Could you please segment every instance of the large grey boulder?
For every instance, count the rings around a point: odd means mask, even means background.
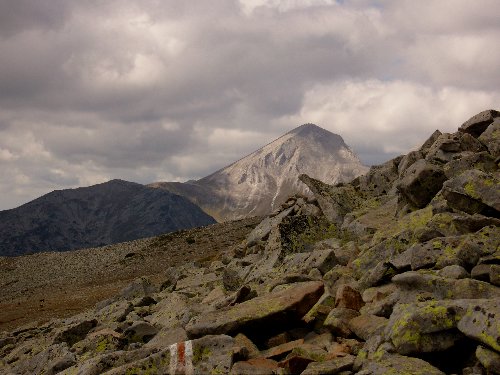
[[[484,172],[489,173],[496,171],[498,168],[495,162],[495,158],[490,155],[490,153],[484,151],[479,153],[471,152],[464,152],[457,154],[453,160],[448,163],[443,167],[445,175],[449,179],[457,176],[466,171],[471,169],[475,169],[480,170]]]
[[[396,284],[400,290],[400,302],[414,302],[420,297],[425,295],[436,300],[453,299],[491,299],[500,298],[500,288],[494,286],[488,283],[477,280],[469,279],[450,279],[419,271],[409,271],[392,277],[392,282]]]
[[[443,169],[439,166],[431,163],[425,160],[421,159],[412,164],[405,172],[397,187],[401,195],[415,207],[422,208],[426,206],[434,197],[441,188],[446,178]]]
[[[300,272],[307,274],[311,269],[316,268],[323,274],[324,274],[334,267],[338,263],[334,249],[328,249],[326,250],[317,250],[312,252],[291,254],[286,256],[280,269],[283,273]]]
[[[234,340],[232,337],[224,335],[212,336],[211,335],[195,340],[190,340],[173,344],[169,347],[159,352],[150,355],[145,358],[131,362],[104,373],[108,375],[135,374],[228,374],[233,363],[233,352]]]
[[[54,340],[54,344],[66,342],[70,347],[77,342],[83,340],[86,336],[90,330],[97,326],[97,322],[96,318],[91,320],[86,320],[79,322],[73,324],[63,328],[56,334]]]
[[[309,310],[319,299],[323,293],[324,289],[322,282],[311,281],[293,284],[286,289],[270,293],[253,299],[231,307],[215,311],[209,312],[198,317],[193,318],[185,328],[189,337],[198,337],[210,334],[229,334],[250,329],[257,326],[262,327],[277,325],[292,321],[296,321],[306,314]]]
[[[500,117],[500,112],[490,109],[491,110],[486,110],[479,113],[472,117],[460,126],[459,131],[473,135],[475,137],[479,137],[488,127],[494,120],[495,118]]]
[[[443,186],[443,195],[449,206],[455,209],[463,211],[470,214],[481,213],[488,216],[498,217],[500,210],[500,181],[498,177],[498,173],[492,174],[488,174],[478,170],[473,169],[464,172],[458,176],[445,182]]]
[[[247,237],[246,242],[246,246],[250,247],[261,241],[267,240],[268,237],[272,229],[278,226],[282,221],[282,220],[293,212],[293,207],[290,207],[280,212],[274,216],[268,216],[263,219],[262,222],[257,225]]]
[[[479,139],[488,149],[489,153],[494,157],[492,158],[498,158],[500,155],[500,118],[497,118],[493,123],[489,125],[487,129],[482,133]]]
[[[310,177],[304,174],[303,174],[298,177],[314,194],[323,213],[329,222],[333,223],[339,226],[342,225],[345,215],[359,207],[362,202],[362,198],[360,194],[353,186],[349,184],[342,186],[332,186]]]
[[[467,336],[479,341],[500,353],[500,298],[496,298],[488,301],[478,301],[469,305],[467,310],[464,315],[458,323],[458,329]]]
[[[446,300],[444,301],[430,301],[408,304],[400,304],[396,305],[387,325],[386,332],[386,337],[391,340],[398,353],[406,355],[408,354],[432,352],[446,350],[453,346],[462,336],[458,331],[454,330],[470,304],[487,302],[489,300]]]
[[[486,150],[485,146],[475,138],[469,134],[458,132],[453,134],[447,133],[441,134],[430,148],[426,156],[426,160],[437,163],[448,163],[458,154],[465,151],[476,152],[480,152]]]
[[[135,280],[120,291],[120,296],[128,300],[133,300],[137,298],[152,296],[158,290],[147,277],[142,277]]]
[[[383,164],[371,167],[368,173],[355,179],[352,183],[354,185],[358,184],[360,190],[369,196],[378,196],[392,193],[394,182],[398,179],[399,175],[398,167],[403,157],[399,156],[388,161]]]
[[[9,374],[42,374],[51,375],[56,374],[72,366],[76,363],[76,355],[70,351],[66,343],[58,343],[60,344],[55,344],[40,352],[27,360],[21,361],[14,366],[13,371]]]

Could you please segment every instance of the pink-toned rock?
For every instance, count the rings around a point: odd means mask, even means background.
[[[337,290],[335,300],[335,307],[346,308],[358,311],[364,306],[364,303],[361,294],[356,290],[348,285],[341,285]]]

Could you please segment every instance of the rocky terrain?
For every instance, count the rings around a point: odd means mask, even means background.
[[[370,169],[368,173],[347,183],[330,185],[306,175],[299,176],[315,197],[293,196],[261,221],[242,241],[214,255],[209,262],[190,262],[171,269],[165,263],[163,273],[156,279],[139,277],[112,297],[98,303],[92,308],[66,319],[54,319],[44,324],[32,324],[0,334],[0,372],[7,374],[356,374],[444,374],[500,374],[500,170],[500,112],[490,110],[480,113],[467,121],[453,134],[435,132],[419,149]]]
[[[64,251],[99,246],[153,236],[182,229],[186,229],[215,223],[214,219],[205,213],[198,207],[183,197],[168,192],[121,180],[113,180],[108,182],[89,187],[56,191],[50,193],[17,208],[0,212],[0,256],[13,256],[50,250]]]
[[[0,331],[16,328],[37,321],[41,323],[56,317],[70,316],[91,307],[101,300],[112,296],[138,277],[146,276],[154,280],[162,280],[166,268],[194,262],[206,263],[228,248],[240,243],[259,222],[259,218],[250,218],[244,220],[179,231],[155,237],[101,247],[64,252],[37,253],[33,255],[16,257],[0,257]]]
[[[346,182],[366,172],[368,168],[362,165],[358,158],[345,143],[341,137],[313,124],[304,124],[249,155],[226,167],[200,180],[183,183],[160,182],[149,185],[167,190],[186,197],[199,206],[206,212],[220,222],[230,220],[240,219],[245,217],[266,215],[284,203],[289,196],[298,193],[310,193],[306,186],[298,180],[298,176],[303,173],[327,183]]]

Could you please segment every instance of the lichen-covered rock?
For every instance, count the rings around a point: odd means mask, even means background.
[[[90,356],[123,349],[126,342],[124,339],[122,334],[108,328],[105,328],[91,333],[83,340],[73,345],[72,349],[77,355]]]
[[[231,336],[219,335],[217,336],[206,336],[196,340],[181,342],[172,345],[168,348],[156,353],[150,355],[145,358],[125,364],[105,373],[108,375],[135,374],[175,374],[179,373],[200,374],[228,374],[233,363],[232,359],[233,355],[234,340]]]
[[[147,277],[142,277],[135,280],[127,286],[120,292],[120,296],[127,300],[131,300],[148,296],[152,296],[158,290]]]
[[[193,315],[193,312],[189,305],[189,301],[187,297],[179,293],[170,293],[166,298],[162,300],[153,308],[153,312],[151,316],[147,317],[147,319],[150,323],[160,327],[168,328],[172,328],[186,325]]]
[[[480,141],[487,147],[489,152],[492,156],[492,157],[496,159],[500,156],[500,120],[498,117],[494,122],[489,125],[487,129],[483,132],[479,138]]]
[[[143,321],[139,321],[134,323],[129,327],[125,329],[124,333],[124,337],[131,343],[135,343],[140,342],[145,343],[149,341],[158,333],[159,329],[151,324]]]
[[[131,311],[133,311],[133,305],[129,301],[122,299],[104,305],[104,307],[97,306],[95,314],[96,317],[100,322],[105,323],[123,322]]]
[[[464,172],[458,176],[445,182],[443,186],[443,196],[447,201],[449,206],[462,211],[472,214],[477,213],[481,213],[487,216],[499,217],[500,208],[500,181],[497,174],[488,174],[478,170],[473,169]]]
[[[76,355],[70,351],[68,345],[65,343],[60,343],[58,344],[54,344],[34,355],[25,359],[22,358],[13,365],[7,374],[46,374],[50,375],[58,373],[72,366],[76,363]]]
[[[301,374],[304,375],[320,375],[335,374],[339,374],[343,371],[348,371],[352,369],[354,363],[355,357],[351,355],[345,355],[347,356],[339,357],[334,359],[321,362],[311,362]]]
[[[471,276],[470,275],[464,267],[457,265],[451,265],[443,268],[437,272],[437,276],[453,279],[461,279],[468,278]]]
[[[480,170],[487,173],[493,172],[497,170],[497,166],[495,162],[495,158],[491,156],[488,152],[485,151],[477,153],[471,152],[463,152],[455,156],[453,160],[446,164],[443,168],[445,174],[447,179],[455,177],[467,170],[474,169]]]
[[[351,183],[355,184],[357,182],[359,189],[369,196],[373,197],[393,193],[393,185],[399,176],[398,167],[403,157],[399,156],[380,165],[372,166],[368,172],[368,173],[357,178]]]
[[[476,280],[466,278],[457,280],[440,277],[432,274],[419,271],[410,271],[394,276],[392,280],[401,290],[400,297],[400,302],[417,302],[421,295],[438,300],[451,299],[491,299],[500,298],[500,289],[488,283]]]
[[[422,353],[446,350],[453,346],[462,336],[459,332],[452,329],[456,328],[458,322],[464,314],[471,301],[469,300],[448,300],[446,301],[432,301],[408,304],[400,304],[396,305],[387,325],[386,331],[386,335],[400,354],[405,354]]]
[[[302,253],[298,253],[287,255],[283,261],[283,263],[280,267],[280,271],[284,273],[297,272],[302,272],[306,274],[312,269],[317,268],[323,275],[338,263],[334,249],[328,249],[326,250],[317,250],[312,252]]]
[[[500,374],[500,354],[496,352],[482,346],[478,346],[476,350],[476,357],[479,361],[489,373],[496,374]]]
[[[254,229],[247,237],[246,242],[246,246],[249,247],[254,246],[258,241],[262,241],[267,239],[271,231],[271,229],[277,227],[280,222],[287,216],[291,214],[293,210],[293,207],[290,207],[278,213],[276,216],[268,217],[264,218]]]
[[[178,280],[176,284],[176,291],[185,289],[189,289],[201,286],[213,287],[217,282],[221,282],[222,277],[214,273],[209,273],[207,274],[191,276],[184,278]]]
[[[500,353],[500,297],[486,301],[478,301],[475,303],[471,303],[463,316],[458,323],[458,329],[467,336],[483,343]]]
[[[442,168],[425,160],[421,159],[412,164],[405,172],[397,186],[398,190],[403,197],[416,208],[423,208],[433,199],[437,192],[441,189],[446,177]]]
[[[54,340],[54,344],[66,342],[70,347],[77,342],[83,340],[88,333],[92,328],[96,327],[97,323],[96,318],[91,320],[87,320],[76,323],[62,329],[56,334]]]
[[[391,354],[386,352],[380,353],[377,352],[372,358],[364,361],[362,367],[362,371],[357,374],[376,375],[386,375],[390,374],[407,375],[445,375],[445,373],[423,360],[418,358],[408,357],[397,354]]]
[[[362,198],[360,194],[352,185],[336,186],[332,186],[310,177],[304,174],[303,174],[298,177],[303,183],[307,185],[314,194],[317,199],[323,213],[329,222],[333,223],[340,226],[342,225],[345,215],[350,212],[359,207],[362,202]]]
[[[191,320],[186,329],[189,337],[199,337],[204,335],[221,333],[228,334],[238,331],[244,332],[252,327],[259,325],[263,327],[270,325],[275,326],[291,321],[299,319],[308,312],[311,307],[316,303],[323,293],[324,289],[322,282],[311,281],[300,283],[290,285],[288,289],[270,293],[228,308],[206,313]]]
[[[358,311],[346,308],[333,308],[328,315],[323,323],[323,327],[328,329],[337,336],[343,337],[347,337],[351,336],[352,332],[349,328],[348,324],[350,320],[360,315]]]
[[[468,120],[460,126],[459,131],[462,132],[471,134],[475,137],[479,137],[488,127],[494,120],[495,118],[500,117],[500,112],[489,109],[491,110],[486,110],[479,113],[475,115]]]
[[[153,338],[148,341],[144,346],[146,348],[152,348],[156,350],[160,350],[175,343],[184,341],[189,340],[185,331],[182,327],[174,327],[172,328],[163,328],[156,333]]]
[[[478,152],[484,151],[485,147],[475,138],[469,134],[468,134],[458,132],[453,134],[445,133],[440,135],[438,138],[430,148],[426,156],[426,160],[437,163],[449,163],[457,154],[465,151]]]

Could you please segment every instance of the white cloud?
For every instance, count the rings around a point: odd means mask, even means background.
[[[446,132],[455,132],[460,125],[471,116],[487,108],[494,108],[500,101],[500,92],[477,91],[465,90],[453,87],[434,88],[410,81],[387,81],[373,80],[363,81],[348,80],[327,85],[319,84],[306,92],[301,110],[298,114],[281,120],[285,122],[301,123],[311,121],[331,131],[342,135],[351,146],[360,153],[363,160],[369,164],[379,163],[393,156],[404,153],[421,144],[436,129]]]

